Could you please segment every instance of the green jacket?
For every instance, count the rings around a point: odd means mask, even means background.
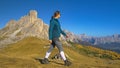
[[[52,18],[50,21],[49,34],[49,40],[52,40],[54,38],[59,38],[61,33],[65,36],[66,36],[66,33],[62,31],[60,23],[58,20],[59,19]]]

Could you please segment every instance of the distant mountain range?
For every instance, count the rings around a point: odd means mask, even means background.
[[[77,35],[77,40],[78,40],[80,41],[75,41],[75,42],[87,45],[90,45],[104,49],[106,49],[118,52],[119,54],[120,52],[120,34],[116,34],[109,36],[100,37],[96,37],[88,36],[84,34],[79,34],[81,35]]]
[[[17,42],[17,41],[21,40],[26,37],[30,36],[39,38],[48,39],[48,30],[49,26],[43,22],[43,20],[37,17],[37,11],[33,10],[31,10],[28,14],[20,18],[18,21],[14,20],[9,21],[6,26],[2,29],[0,29],[0,48],[5,47],[5,45],[6,45]],[[120,53],[120,34],[115,34],[111,36],[101,37],[96,37],[88,36],[84,34],[76,35],[73,33],[69,31],[65,30],[64,30],[67,34],[70,37],[66,39],[62,35],[61,40],[65,40],[73,42],[82,44],[87,45],[91,45],[96,47],[100,47],[101,48],[115,51],[119,53]]]

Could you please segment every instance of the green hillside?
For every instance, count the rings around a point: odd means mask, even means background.
[[[40,39],[32,37],[27,37],[29,38],[26,38],[16,43],[9,45],[5,48],[0,50],[0,68],[120,68],[120,61],[119,59],[120,55],[116,53],[109,51],[102,50],[97,48],[87,46],[83,46],[76,44],[71,43],[72,47],[64,46],[64,50],[66,54],[72,63],[72,65],[68,67],[64,66],[64,64],[62,60],[52,59],[50,58],[53,56],[58,53],[57,47],[53,50],[51,55],[49,59],[50,60],[50,64],[45,64],[45,65],[40,63],[38,60],[39,58],[43,58],[45,54],[45,53],[49,47],[49,43],[48,40]]]

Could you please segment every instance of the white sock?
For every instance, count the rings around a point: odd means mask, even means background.
[[[66,59],[65,55],[63,51],[61,51],[60,54],[63,60],[65,61]]]
[[[46,54],[45,58],[48,58],[51,53],[46,52]]]

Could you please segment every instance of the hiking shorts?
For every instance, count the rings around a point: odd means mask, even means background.
[[[58,48],[59,52],[63,51],[62,43],[60,42],[59,38],[54,38],[53,40],[52,38],[52,42],[50,46],[50,47],[47,52],[50,53],[55,47],[56,46]]]

